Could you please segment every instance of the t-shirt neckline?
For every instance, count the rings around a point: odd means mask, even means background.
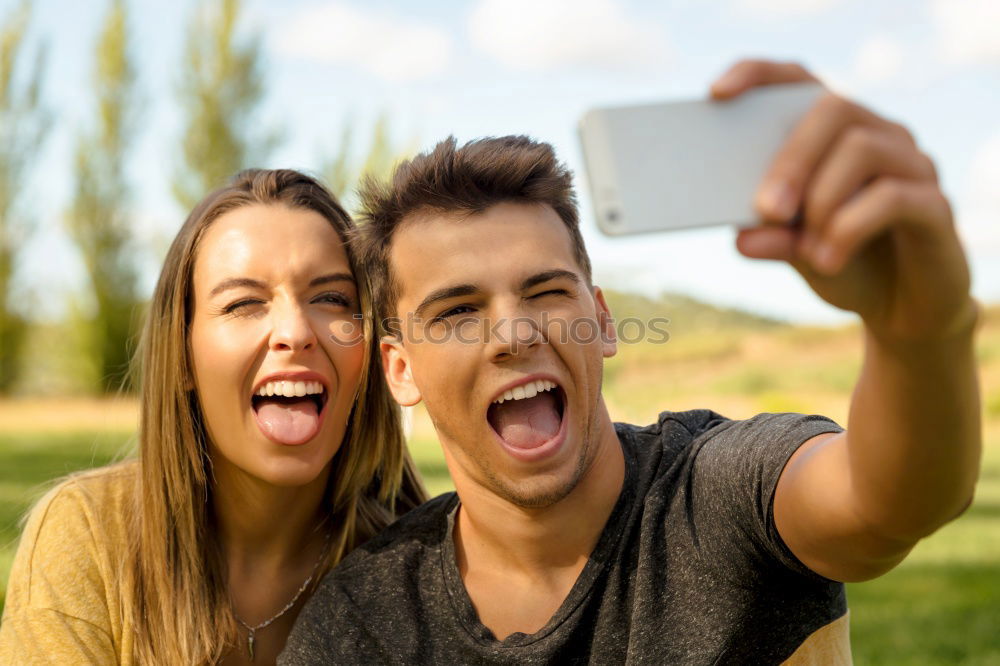
[[[440,549],[442,575],[454,611],[462,626],[473,640],[482,645],[497,648],[510,648],[527,646],[543,639],[558,629],[587,597],[597,579],[609,562],[609,556],[620,539],[626,522],[625,518],[633,502],[635,493],[636,464],[631,444],[630,433],[627,429],[616,429],[625,464],[625,473],[621,490],[615,504],[585,565],[563,602],[544,626],[532,635],[516,632],[502,640],[498,640],[489,628],[481,622],[458,570],[453,537],[454,521],[460,503],[457,494],[453,496],[452,505],[447,509],[445,530]]]

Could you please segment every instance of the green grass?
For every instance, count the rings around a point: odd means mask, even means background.
[[[900,567],[876,581],[848,586],[853,652],[858,664],[1000,664],[1000,442],[989,443],[976,502],[965,515],[920,544]],[[0,582],[0,611],[18,532],[18,524],[26,509],[50,484],[51,480],[74,470],[105,464],[116,458],[128,445],[126,434],[98,435],[83,433],[55,435],[13,435],[0,433]],[[452,488],[437,442],[425,436],[411,441],[411,450],[432,496]]]
[[[853,651],[856,663],[924,666],[960,664],[1000,664],[1000,442],[988,442],[975,502],[963,516],[919,544],[905,561],[893,571],[874,581],[848,586]]]
[[[961,664],[1000,664],[1000,564],[905,564],[877,581],[849,587],[853,652],[856,663],[923,666]]]

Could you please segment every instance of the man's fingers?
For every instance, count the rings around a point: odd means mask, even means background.
[[[816,244],[839,207],[843,205],[871,181],[884,176],[931,182],[936,182],[936,174],[932,160],[894,133],[864,125],[856,125],[845,130],[819,166],[805,194],[803,244],[799,251],[807,258],[811,258]]]
[[[792,261],[795,255],[797,240],[796,230],[790,227],[765,226],[745,229],[740,230],[737,237],[737,249],[744,255],[751,258]]]
[[[939,223],[945,219],[950,219],[950,210],[948,202],[935,184],[887,177],[879,179],[842,207],[835,213],[819,239],[809,265],[820,274],[835,275],[857,254],[876,237],[887,231],[893,226],[903,224],[916,226]]]
[[[808,184],[823,157],[846,128],[853,125],[862,125],[881,129],[887,132],[896,132],[895,125],[881,118],[868,110],[834,94],[827,94],[821,98],[796,126],[773,160],[757,194],[755,203],[758,213],[765,222],[784,223],[790,220],[802,204]]]
[[[712,84],[710,91],[712,98],[719,100],[731,99],[756,86],[811,81],[819,80],[798,63],[780,63],[761,60],[741,60],[731,67]]]

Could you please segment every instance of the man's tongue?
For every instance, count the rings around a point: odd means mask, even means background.
[[[510,446],[522,449],[530,449],[539,447],[558,433],[561,423],[561,419],[553,392],[543,392],[532,398],[506,401],[498,405],[491,405],[489,416],[491,424],[504,441]]]
[[[292,401],[283,401],[275,399],[264,399],[256,409],[257,421],[263,432],[273,440],[283,444],[293,445],[305,443],[315,436],[319,428],[319,416],[316,404],[311,398]]]

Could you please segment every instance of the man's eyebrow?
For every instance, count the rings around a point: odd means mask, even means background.
[[[418,318],[422,318],[425,311],[437,302],[454,298],[471,295],[480,292],[479,288],[472,284],[460,284],[442,288],[434,291],[424,298],[414,311],[414,315]],[[527,290],[534,286],[556,279],[566,279],[571,281],[575,284],[582,282],[576,273],[563,269],[553,269],[530,276],[523,281],[520,286],[521,291]]]
[[[224,280],[215,286],[210,292],[209,297],[213,297],[222,292],[231,289],[243,287],[255,289],[265,289],[266,285],[256,280],[244,277],[232,278]]]
[[[436,302],[458,297],[471,295],[480,291],[474,284],[460,284],[442,288],[434,291],[424,298],[417,307],[414,313],[417,319],[421,319],[424,312]]]
[[[530,276],[523,281],[520,288],[523,292],[537,285],[556,279],[566,279],[572,281],[575,285],[579,285],[581,281],[578,275],[574,272],[563,269],[553,269]]]
[[[349,282],[352,284],[357,284],[355,279],[350,273],[333,273],[315,278],[309,282],[309,287],[312,287],[333,282]]]

